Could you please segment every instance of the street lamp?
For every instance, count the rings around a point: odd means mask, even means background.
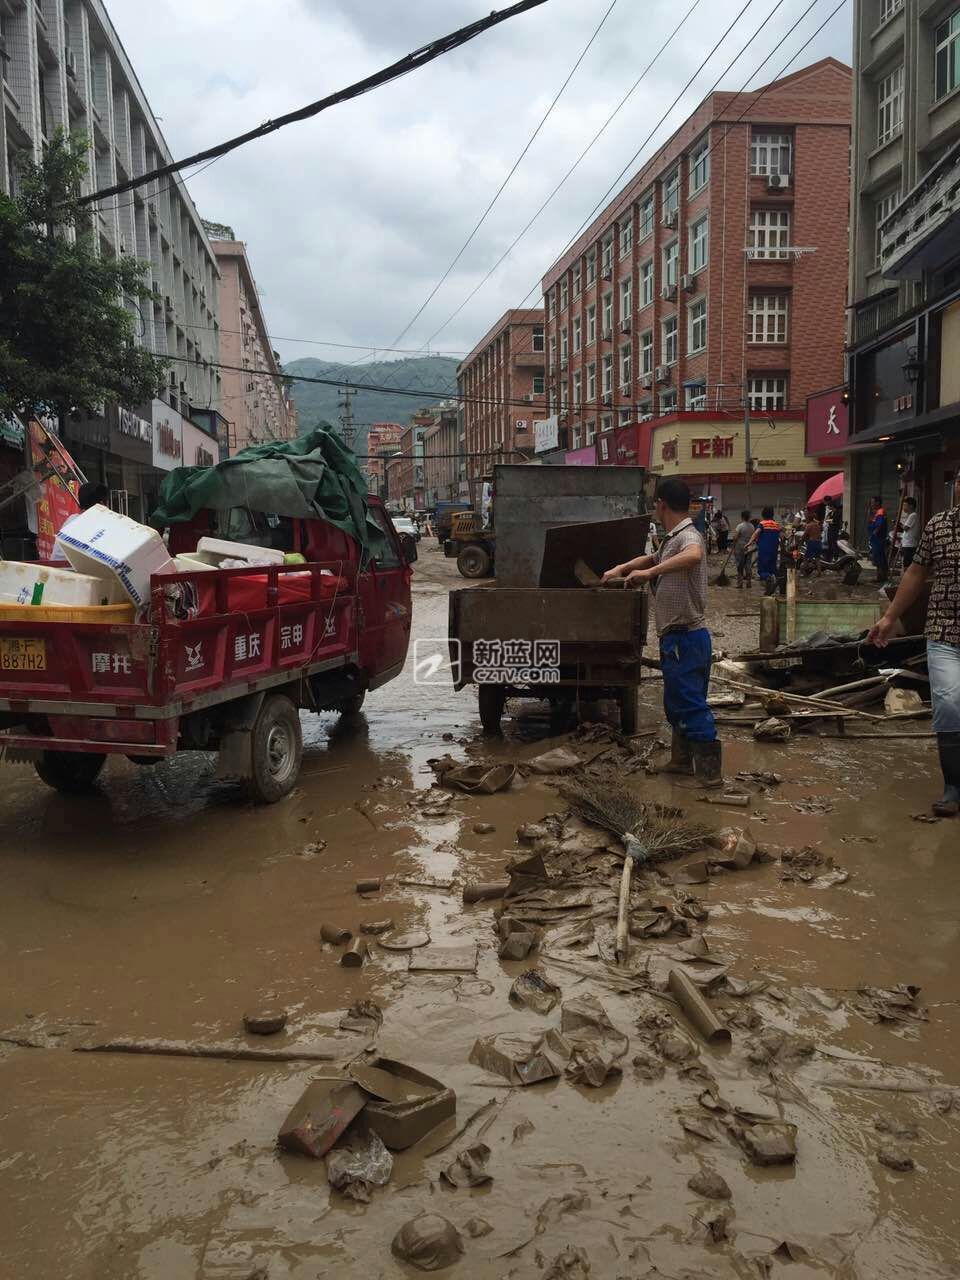
[[[920,378],[923,368],[922,363],[918,357],[918,353],[917,348],[908,348],[907,359],[902,367],[902,371],[907,382],[912,385],[916,385]]]

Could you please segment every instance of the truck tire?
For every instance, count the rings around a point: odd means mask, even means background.
[[[482,727],[486,734],[499,734],[501,730],[501,722],[506,700],[505,690],[500,686],[492,684],[480,684],[478,688],[478,709]]]
[[[297,708],[289,698],[281,694],[274,694],[265,698],[251,732],[251,775],[246,784],[247,794],[257,803],[275,803],[291,792],[296,783],[302,759],[302,732]]]
[[[470,544],[462,549],[457,558],[457,567],[462,576],[472,579],[477,579],[489,576],[491,568],[491,557],[484,547],[474,544]]]
[[[44,751],[35,766],[38,775],[45,784],[63,794],[79,794],[91,790],[105,762],[106,754],[76,752]]]
[[[637,733],[638,725],[638,689],[634,686],[629,686],[618,690],[617,699],[620,717],[620,728],[623,735],[630,736]]]

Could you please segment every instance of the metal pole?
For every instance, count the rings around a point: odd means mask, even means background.
[[[745,470],[746,507],[752,511],[752,495],[753,461],[751,447],[751,430],[749,392],[749,384],[746,380],[743,385],[744,433]]]

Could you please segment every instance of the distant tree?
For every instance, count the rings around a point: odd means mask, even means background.
[[[58,133],[50,143],[40,164],[29,163],[22,172],[19,194],[14,199],[0,193],[0,409],[28,413],[45,407],[66,415],[75,410],[90,410],[110,399],[130,406],[154,397],[168,362],[136,344],[138,319],[123,303],[124,296],[140,300],[155,296],[146,281],[147,264],[130,257],[99,254],[92,226],[90,207],[78,204],[81,181],[86,170],[86,139]]]

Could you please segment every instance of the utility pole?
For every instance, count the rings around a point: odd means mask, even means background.
[[[743,386],[744,436],[746,507],[752,510],[752,496],[753,462],[751,447],[751,433],[749,387],[749,381],[745,380]]]
[[[354,392],[350,385],[345,385],[342,398],[337,402],[340,410],[340,421],[344,443],[352,450],[354,441],[354,429],[352,399]]]

